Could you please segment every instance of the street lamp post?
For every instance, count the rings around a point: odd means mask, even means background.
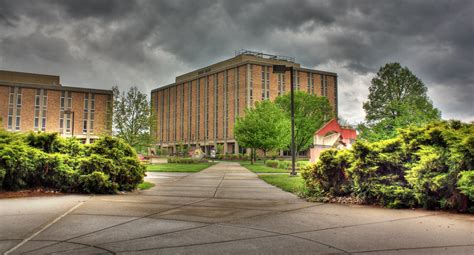
[[[273,72],[276,73],[283,73],[283,75],[286,71],[290,71],[290,97],[291,119],[291,148],[292,164],[292,168],[291,175],[294,176],[296,175],[295,166],[296,155],[295,144],[295,134],[294,115],[295,111],[294,106],[294,69],[292,65],[288,67],[284,65],[273,65]]]

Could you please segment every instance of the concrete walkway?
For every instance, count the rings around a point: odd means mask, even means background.
[[[348,254],[474,254],[474,216],[419,210],[394,210],[362,206],[352,206],[332,204],[307,203],[290,194],[263,182],[254,174],[235,163],[220,163],[196,174],[176,173],[150,173],[146,180],[156,183],[156,187],[149,190],[125,195],[105,196],[67,196],[8,199],[0,200],[0,252],[14,254],[99,254],[103,253],[138,254]]]

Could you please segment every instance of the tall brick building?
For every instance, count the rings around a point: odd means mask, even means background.
[[[240,148],[234,138],[233,129],[236,118],[244,114],[244,109],[251,106],[257,101],[269,99],[273,100],[278,96],[290,91],[290,71],[283,74],[273,73],[272,65],[285,65],[294,67],[295,89],[322,96],[326,96],[337,113],[337,74],[335,73],[303,68],[291,58],[248,51],[238,51],[235,57],[176,77],[175,83],[152,90],[151,95],[152,108],[156,117],[156,130],[153,130],[159,145],[168,149],[170,153],[176,152],[176,146],[183,144],[194,147],[199,146],[206,151],[218,144],[223,144],[225,153],[244,152],[244,148]]]
[[[0,126],[9,131],[18,131],[22,132],[31,131],[57,132],[65,137],[73,136],[87,143],[97,138],[100,134],[111,133],[112,115],[112,91],[95,89],[61,86],[60,76],[6,71],[0,70]]]

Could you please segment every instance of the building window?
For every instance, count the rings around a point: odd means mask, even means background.
[[[238,66],[235,70],[235,94],[234,99],[235,97],[234,117],[235,119],[239,117],[239,112],[240,96],[239,92],[240,82],[240,75],[239,68]]]
[[[180,137],[182,141],[184,138],[184,107],[185,100],[184,96],[185,88],[185,84],[182,84],[181,86],[182,90],[181,95],[181,133]]]
[[[91,94],[90,107],[90,119],[89,132],[92,133],[94,132],[95,113],[95,94]]]
[[[16,88],[16,119],[15,128],[16,130],[20,130],[21,124],[21,115],[22,97],[22,88]]]
[[[270,76],[269,67],[266,67],[266,99],[270,99]]]
[[[35,131],[39,130],[40,125],[40,121],[41,99],[41,89],[36,89],[35,102],[34,119],[34,129]]]
[[[171,138],[170,134],[171,116],[171,88],[169,88],[167,89],[168,95],[168,112],[167,110],[168,116],[166,118],[166,141],[169,143],[171,141],[170,136]]]
[[[160,134],[161,132],[161,137],[160,142],[163,142],[164,138],[164,116],[165,112],[164,107],[165,106],[164,102],[165,98],[164,94],[164,90],[163,89],[160,93],[162,98],[161,101],[161,123],[160,128],[161,126]]]
[[[84,96],[84,103],[83,120],[83,133],[87,133],[88,129],[88,124],[89,106],[89,95],[87,92]],[[67,122],[66,126],[69,127],[69,122]]]
[[[295,90],[299,90],[300,88],[300,75],[299,71],[296,70],[294,71],[295,75],[294,73],[295,81]]]
[[[60,104],[60,133],[70,133],[71,131],[71,115],[70,111],[72,106],[72,99],[71,92],[69,91],[61,91]],[[67,112],[69,113],[65,113],[65,111]]]
[[[266,99],[266,81],[265,66],[261,66],[262,70],[261,71],[261,88],[262,90],[261,95],[261,99],[264,100]]]
[[[47,97],[48,99],[47,90],[42,89],[43,94],[42,99],[43,99],[42,103],[43,107],[42,112],[42,120],[41,129],[42,131],[46,131],[47,112]]]
[[[207,141],[209,138],[209,76],[206,77],[205,88],[205,140]]]
[[[278,94],[279,96],[284,94],[285,92],[285,73],[279,73],[278,76]]]
[[[106,115],[107,113],[107,120],[106,127],[108,131],[111,131],[112,129],[112,125],[113,119],[112,121],[113,115],[113,97],[112,95],[108,95],[106,104],[107,110]],[[155,102],[155,104],[156,114],[158,114],[158,93],[156,93]],[[156,125],[155,127],[155,133],[156,131]],[[155,119],[157,116],[157,115],[155,115]]]
[[[174,107],[174,114],[173,118],[174,122],[174,131],[173,133],[175,143],[177,140],[177,111],[178,103],[177,98],[178,100],[178,86],[174,86],[174,91],[175,91],[173,103]]]
[[[47,101],[47,90],[42,89],[38,89],[37,88],[35,97],[34,126],[34,130],[37,131],[42,130],[40,131],[45,131],[46,127]]]
[[[249,98],[250,100],[249,105],[252,106],[253,104],[253,66],[251,63],[250,68],[250,76],[249,93]]]
[[[189,82],[188,85],[188,117],[189,115],[188,124],[188,141],[194,140],[191,133],[192,133],[192,82]]]
[[[323,96],[327,96],[327,77],[325,75],[321,75],[321,95]]]
[[[9,130],[11,130],[13,127],[13,120],[14,102],[14,93],[15,89],[14,87],[10,87],[9,94],[9,101],[8,118],[7,125]]]
[[[223,83],[224,91],[224,116],[224,137],[226,140],[228,133],[228,70],[226,70],[224,74],[225,75],[224,80],[224,85]]]
[[[196,128],[195,135],[196,133],[196,138],[199,142],[200,136],[200,109],[200,93],[201,89],[200,84],[200,79],[197,79],[196,96]]]
[[[214,139],[217,140],[218,136],[218,107],[219,101],[218,80],[218,74],[215,74],[214,77]]]
[[[310,73],[311,87],[311,94],[313,94],[314,96],[315,92],[314,77],[313,73]]]

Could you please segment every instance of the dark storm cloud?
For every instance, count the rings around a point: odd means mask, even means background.
[[[197,1],[118,1],[111,0],[63,1],[0,1],[0,68],[36,72],[60,74],[64,82],[104,88],[117,84],[124,88],[131,85],[137,85],[146,90],[172,82],[176,75],[232,56],[235,50],[243,48],[293,56],[305,66],[321,68],[339,73],[341,115],[353,121],[360,121],[363,117],[361,103],[365,100],[371,77],[384,63],[397,61],[407,66],[425,82],[436,106],[444,112],[443,116],[474,120],[472,97],[474,93],[474,4],[470,1],[298,1],[213,1],[209,0]]]

